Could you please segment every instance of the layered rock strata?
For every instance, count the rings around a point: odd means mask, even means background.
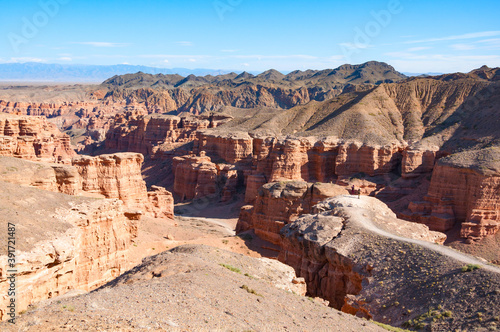
[[[141,171],[143,155],[135,153],[120,153],[122,154],[104,155],[96,157],[80,156],[73,158],[73,165],[68,165],[33,162],[11,157],[0,157],[0,177],[2,181],[72,195],[79,195],[122,200],[131,212],[140,213],[147,213],[156,218],[173,218],[173,195],[162,187],[152,186],[148,193],[145,182],[142,178]]]
[[[457,222],[461,223],[461,237],[475,239],[495,234],[500,230],[500,177],[497,173],[493,174],[488,174],[472,168],[460,167],[444,163],[439,163],[434,170],[429,190],[423,201],[410,203],[408,211],[402,214],[406,219],[426,224],[433,230],[446,231],[452,228]]]
[[[87,193],[96,194],[101,195],[106,198],[117,198],[123,201],[127,207],[143,210],[145,212],[149,212],[156,217],[173,217],[173,199],[171,194],[163,188],[155,186],[152,191],[148,193],[145,182],[142,177],[141,172],[141,167],[144,160],[143,154],[135,153],[116,153],[118,154],[102,155],[96,157],[84,156],[75,157],[72,161],[74,167],[76,167],[81,178],[82,186],[82,190]]]
[[[275,183],[268,183],[261,187],[254,205],[242,206],[236,230],[239,233],[252,229],[260,238],[278,245],[281,241],[280,232],[283,226],[292,222],[304,214],[310,213],[314,205],[326,198],[338,195],[347,194],[347,190],[342,187],[332,184],[327,184],[321,183],[313,184],[300,181],[284,181]]]
[[[305,278],[310,296],[319,296],[329,301],[331,306],[361,317],[369,318],[395,326],[416,327],[421,320],[428,324],[425,317],[418,321],[413,320],[427,314],[430,306],[441,312],[449,311],[453,319],[434,320],[431,324],[443,330],[451,330],[473,325],[482,325],[481,321],[472,322],[468,318],[475,313],[471,303],[486,305],[491,301],[486,295],[500,283],[497,275],[498,269],[483,264],[472,258],[431,242],[443,242],[445,237],[436,232],[431,232],[426,226],[400,220],[382,203],[371,197],[356,198],[339,196],[319,203],[311,215],[305,215],[284,227],[281,232],[283,240],[279,260],[296,268],[297,275]],[[460,272],[461,267],[468,263],[479,264],[481,270],[474,274]],[[472,286],[478,296],[468,296],[469,302],[462,301]]]
[[[46,118],[38,117],[21,116],[0,114],[0,156],[12,156],[29,160],[36,160],[50,162],[67,162],[76,154],[70,145],[70,140],[69,136],[60,132],[55,125],[47,122]]]
[[[28,305],[45,299],[61,295],[71,290],[89,291],[113,279],[131,267],[127,255],[133,239],[137,234],[137,226],[135,221],[129,219],[125,216],[122,202],[118,200],[91,200],[55,193],[51,193],[2,182],[1,191],[4,218],[1,219],[6,230],[8,222],[15,224],[17,237],[26,240],[16,241],[17,297],[16,305],[18,312],[25,309]],[[0,289],[3,294],[0,298],[0,319],[7,319],[5,309],[9,300],[7,296],[8,281],[6,253],[2,250],[0,273]],[[22,210],[23,202],[31,202],[31,208]],[[5,205],[9,205],[9,211],[4,211]],[[36,219],[36,225],[32,224]]]
[[[181,201],[205,198],[220,199],[223,203],[231,200],[239,187],[243,185],[242,181],[243,179],[242,172],[238,171],[236,167],[232,165],[213,163],[210,157],[207,157],[203,151],[200,156],[191,155],[180,157],[174,157],[173,162],[173,171],[175,176],[174,187],[174,193],[178,195]]]

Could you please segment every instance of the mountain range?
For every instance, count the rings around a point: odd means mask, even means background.
[[[118,65],[74,65],[50,64],[31,62],[26,63],[6,63],[0,64],[0,81],[22,81],[27,82],[31,81],[48,82],[88,82],[99,83],[115,75],[121,75],[133,72],[141,72],[151,74],[176,74],[186,76],[193,74],[196,75],[219,75],[229,73],[229,71],[222,70],[202,69],[170,68],[172,69],[122,64]]]

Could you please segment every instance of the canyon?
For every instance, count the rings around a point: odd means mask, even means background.
[[[500,288],[497,268],[469,256],[451,253],[447,246],[476,248],[474,254],[497,264],[500,259],[494,245],[486,254],[480,245],[495,242],[500,234],[500,85],[497,68],[483,67],[466,74],[406,78],[386,64],[372,62],[357,66],[342,66],[334,70],[295,72],[285,75],[272,70],[256,76],[247,73],[212,77],[134,74],[113,77],[97,86],[56,88],[49,92],[35,91],[29,101],[23,87],[12,88],[11,95],[0,95],[0,180],[6,189],[19,192],[17,199],[28,207],[39,191],[44,200],[59,199],[63,203],[47,213],[47,228],[54,227],[54,220],[64,220],[55,232],[31,239],[33,247],[23,248],[19,266],[22,272],[22,307],[78,289],[85,292],[110,283],[98,290],[98,294],[132,283],[155,280],[179,277],[166,271],[173,266],[181,273],[191,273],[191,266],[212,266],[216,255],[205,248],[171,249],[140,264],[134,247],[144,225],[172,225],[148,252],[174,242],[174,231],[188,221],[203,225],[198,217],[217,218],[220,227],[232,219],[236,235],[218,241],[225,244],[242,238],[242,252],[256,239],[281,262],[289,266],[290,283],[300,288],[286,290],[314,297],[337,310],[390,325],[415,329],[424,326],[444,330],[485,326],[480,319],[471,318],[479,308],[495,306]],[[191,253],[202,255],[202,259],[184,266],[177,254],[191,261]],[[480,267],[478,271],[460,273],[464,263]],[[80,310],[85,300],[84,294],[70,303]],[[31,222],[38,218],[32,213],[16,223]],[[496,308],[487,314],[489,322],[498,314]],[[232,258],[225,256],[241,271],[246,270]],[[49,301],[45,310],[54,310],[58,306]],[[218,260],[216,268],[229,264]],[[0,282],[6,288],[5,272]],[[256,282],[257,293],[265,292]],[[116,316],[116,325],[124,318]]]

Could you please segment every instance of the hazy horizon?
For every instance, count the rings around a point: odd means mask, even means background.
[[[353,3],[320,0],[311,2],[256,1],[234,0],[164,2],[151,0],[142,2],[126,1],[29,0],[6,4],[2,13],[2,40],[0,44],[0,63],[23,63],[28,62],[108,66],[122,64],[163,68],[207,69],[212,70],[262,72],[272,68],[282,72],[298,70],[335,68],[343,64],[358,64],[373,60],[387,63],[400,72],[415,73],[436,73],[468,72],[483,65],[500,67],[500,27],[497,16],[500,6],[497,1],[485,1],[479,7],[468,3],[422,1],[417,3],[401,0],[373,1],[364,0]]]

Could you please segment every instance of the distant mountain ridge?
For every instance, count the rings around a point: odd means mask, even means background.
[[[107,79],[116,75],[122,75],[134,72],[141,72],[149,74],[175,74],[185,76],[192,75],[222,75],[231,72],[226,70],[198,69],[174,68],[169,69],[144,66],[126,65],[127,64],[115,65],[74,65],[52,64],[29,62],[27,63],[6,63],[0,64],[0,81],[33,81],[56,82],[88,82],[99,83]]]
[[[142,72],[138,72],[134,74],[116,75],[102,83],[110,87],[133,88],[158,87],[173,88],[182,87],[189,88],[208,85],[217,86],[235,87],[243,83],[262,84],[273,84],[285,87],[318,86],[325,88],[336,88],[350,84],[370,84],[377,85],[383,83],[397,83],[408,78],[405,75],[397,71],[391,66],[382,62],[371,61],[366,63],[355,65],[346,64],[334,69],[314,70],[301,71],[297,70],[285,75],[275,69],[271,69],[257,75],[245,72],[238,74],[232,72],[227,74],[214,76],[213,75],[197,76],[192,74],[186,77],[178,75],[151,74]]]

